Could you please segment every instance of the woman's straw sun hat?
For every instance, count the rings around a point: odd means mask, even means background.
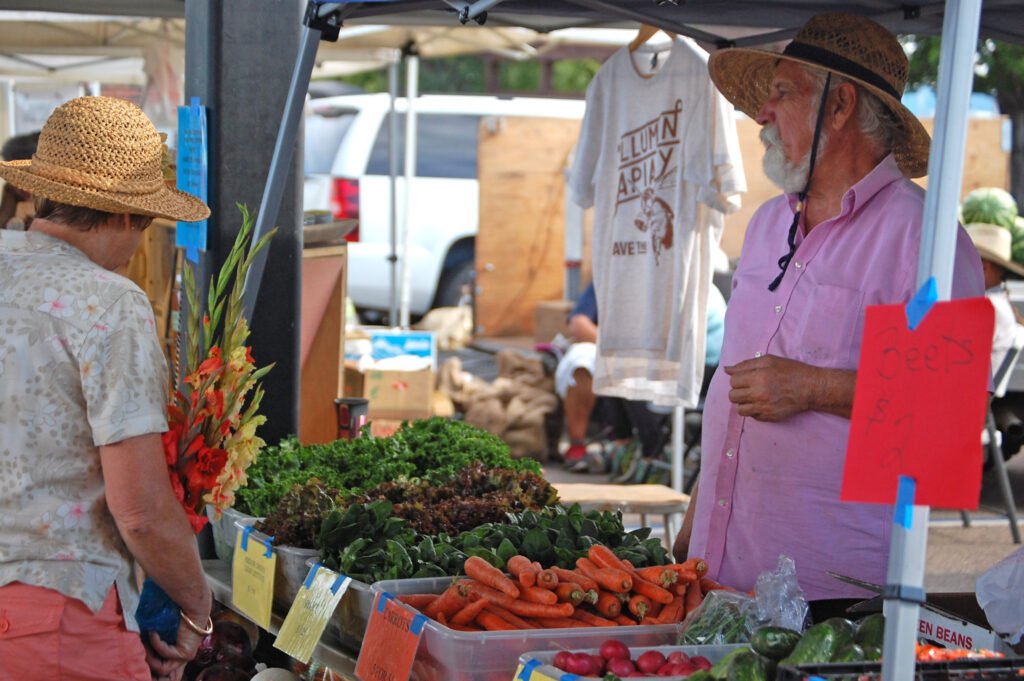
[[[983,260],[989,260],[1018,276],[1024,276],[1024,267],[1012,260],[1012,234],[1009,230],[1001,226],[983,223],[971,223],[965,227],[967,232]]]
[[[895,36],[882,26],[864,17],[846,14],[828,13],[812,17],[781,53],[747,48],[728,48],[709,55],[709,70],[712,80],[725,97],[748,116],[754,118],[768,97],[775,67],[780,60],[787,60],[835,73],[863,87],[878,96],[900,123],[903,133],[894,143],[893,154],[902,173],[909,178],[924,176],[927,172],[930,137],[921,123],[900,101],[908,76],[908,60]]]
[[[161,162],[163,147],[161,137],[145,114],[135,105],[125,100],[109,97],[81,97],[63,104],[52,113],[41,130],[36,151],[32,159],[0,163],[0,178],[33,195],[61,203],[108,212],[152,216],[187,222],[202,220],[210,216],[209,208],[198,198],[167,186],[162,175]]]

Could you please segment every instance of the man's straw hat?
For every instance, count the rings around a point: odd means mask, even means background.
[[[41,130],[36,151],[31,160],[18,160],[0,163],[0,177],[35,196],[66,204],[109,212],[151,216],[189,222],[205,219],[210,215],[209,208],[198,198],[167,186],[162,175],[161,163],[163,144],[160,136],[146,115],[135,105],[125,100],[109,97],[81,97],[63,104],[52,113]]]
[[[983,223],[974,223],[966,226],[966,230],[982,259],[990,261],[1019,276],[1024,276],[1024,266],[1012,261],[1012,235],[1009,230],[1001,226]]]
[[[918,119],[900,101],[908,77],[908,60],[895,36],[882,26],[866,18],[854,15],[831,13],[812,17],[781,53],[747,48],[728,48],[709,55],[709,70],[711,78],[726,98],[753,119],[769,95],[771,81],[778,61],[784,59],[838,74],[863,87],[879,97],[901,124],[903,133],[895,142],[893,151],[897,164],[905,176],[911,178],[923,176],[927,171],[930,137]]]

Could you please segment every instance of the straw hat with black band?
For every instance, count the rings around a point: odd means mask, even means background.
[[[199,221],[210,216],[209,208],[198,198],[167,186],[162,173],[163,143],[161,137],[146,115],[135,105],[125,100],[109,97],[81,97],[62,104],[50,116],[40,132],[37,149],[31,160],[18,160],[0,163],[0,178],[34,195],[60,203],[113,213],[158,217],[187,222]]]
[[[983,223],[968,224],[965,228],[980,256],[983,260],[987,260],[1020,277],[1024,277],[1024,266],[1012,261],[1012,235],[1009,230],[1001,226]]]

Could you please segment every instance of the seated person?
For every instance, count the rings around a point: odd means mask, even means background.
[[[591,417],[598,404],[599,420],[610,429],[612,438],[619,447],[629,443],[635,430],[644,447],[643,456],[648,457],[656,455],[651,449],[657,446],[659,425],[665,415],[650,411],[646,402],[626,400],[619,398],[598,398],[593,391],[592,379],[595,365],[598,327],[598,313],[594,288],[591,282],[577,301],[569,317],[569,330],[573,343],[559,362],[555,372],[555,391],[563,401],[569,446],[562,456],[566,466],[575,471],[603,469],[604,462],[586,461],[586,434]],[[709,293],[704,386],[705,390],[717,365],[724,329],[725,300],[716,286],[712,285]]]
[[[8,183],[4,186],[0,200],[0,228],[24,231],[34,214],[33,196],[28,192]],[[31,160],[38,143],[39,131],[32,133],[15,136],[8,139],[0,149],[0,155],[4,161]]]

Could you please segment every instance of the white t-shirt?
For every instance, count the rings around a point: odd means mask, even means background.
[[[707,74],[707,54],[688,39],[677,39],[666,47],[643,46],[633,53],[623,47],[606,62],[588,87],[586,108],[568,188],[578,205],[594,208],[593,269],[598,304],[602,317],[594,379],[595,392],[674,406],[696,406],[704,368],[707,296],[711,284],[713,256],[723,229],[724,214],[739,207],[738,193],[746,190],[732,106],[718,93]]]
[[[995,313],[995,320],[993,341],[991,355],[991,373],[994,381],[1007,352],[1011,349],[1015,338],[1017,323],[1015,314],[1006,289],[1001,285],[987,290],[985,294],[993,306]]]

